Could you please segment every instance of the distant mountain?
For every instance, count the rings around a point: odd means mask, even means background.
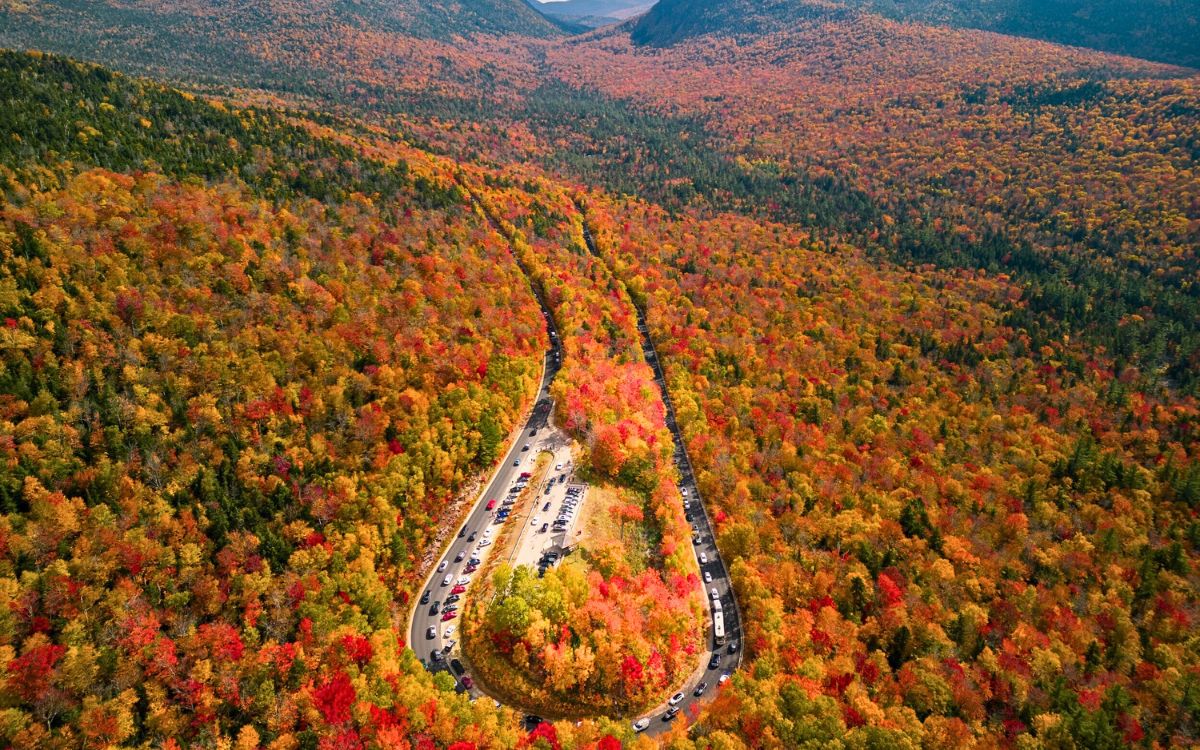
[[[40,0],[34,3],[0,4],[0,47],[58,52],[161,78],[311,92],[346,85],[338,81],[407,69],[425,75],[433,61],[404,53],[422,46],[427,51],[441,45],[452,45],[455,38],[479,35],[550,37],[564,34],[557,25],[520,0],[206,0]]]
[[[788,21],[817,18],[845,12],[869,12],[900,20],[984,30],[1076,46],[1191,67],[1200,67],[1200,0],[768,0],[764,4],[747,0],[662,0],[639,21],[632,34],[635,43],[662,47],[692,36],[710,33],[761,33]]]
[[[592,28],[619,22],[643,13],[653,6],[655,0],[563,0],[556,2],[538,2],[534,0],[535,6],[542,13],[551,17],[581,24]]]

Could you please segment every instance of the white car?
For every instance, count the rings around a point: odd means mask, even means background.
[[[676,692],[668,701],[669,705],[673,707],[677,705],[684,700],[685,696],[684,692]]]
[[[448,564],[448,560],[444,560],[437,566],[437,572],[443,572],[447,568]]]
[[[706,584],[712,582],[712,574],[708,571],[704,571],[703,576],[704,581]]]
[[[453,579],[452,575],[446,575],[442,582],[443,587],[450,585]]]
[[[484,537],[478,544],[476,548],[481,549],[491,544],[490,540]]]
[[[469,584],[471,580],[469,576],[461,576],[458,580],[458,585],[465,585]]]
[[[639,733],[643,731],[648,728],[650,721],[648,718],[643,718],[636,721],[632,724],[632,728],[635,733]]]
[[[717,588],[713,587],[710,592],[711,598],[715,601],[720,599],[720,595]]]
[[[562,467],[562,465],[563,464],[559,463],[555,465],[555,471],[561,471]]]
[[[455,631],[455,624],[451,624],[446,627],[443,633],[443,638],[449,639]]]
[[[531,522],[531,526],[538,526],[540,522],[540,517],[535,516],[532,520]]]
[[[718,680],[718,685],[722,685],[726,683],[730,678],[730,674],[727,672],[721,675]]]
[[[706,553],[702,552],[699,555],[699,560],[700,564],[707,564],[708,560]]]
[[[681,488],[681,493],[685,498],[688,494],[688,492],[687,488]]]
[[[492,527],[487,527],[482,532],[484,537],[486,537],[490,536],[493,530]]]

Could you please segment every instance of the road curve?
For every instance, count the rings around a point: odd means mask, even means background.
[[[409,643],[424,665],[435,670],[449,669],[448,640],[458,640],[458,618],[443,622],[441,612],[433,613],[432,606],[435,601],[444,604],[478,546],[484,530],[492,527],[492,511],[487,509],[487,500],[502,499],[518,474],[533,466],[541,444],[551,433],[548,429],[552,406],[548,390],[562,363],[562,346],[549,308],[520,258],[513,251],[512,256],[525,277],[541,309],[551,347],[545,354],[543,374],[530,416],[515,435],[507,452],[468,514],[464,523],[432,565],[410,617],[408,632]],[[502,237],[503,232],[472,195],[472,201],[483,216]],[[445,627],[452,624],[457,628],[452,638],[445,638]],[[433,652],[443,653],[443,660],[434,662]],[[446,575],[451,575],[451,584],[443,586]],[[526,443],[532,446],[528,452],[521,450]],[[439,571],[441,561],[446,561],[446,567]],[[434,630],[434,637],[428,637],[431,626]],[[461,552],[464,559],[454,561]],[[462,673],[451,671],[457,679]]]
[[[711,574],[712,582],[702,584],[702,594],[709,607],[708,649],[702,652],[701,665],[685,684],[681,691],[685,697],[678,704],[680,717],[690,716],[689,710],[695,705],[711,699],[717,692],[720,675],[734,672],[740,665],[742,657],[742,632],[740,612],[727,568],[717,547],[712,523],[695,481],[695,476],[669,394],[662,366],[648,331],[645,309],[635,303],[634,307],[644,358],[653,369],[666,411],[666,423],[672,434],[675,447],[675,460],[681,476],[681,497],[691,500],[688,516],[701,541],[693,547],[697,556],[704,552],[708,562],[700,565],[702,573],[706,571]],[[713,587],[717,589],[721,601],[725,625],[727,646],[717,647],[712,640],[713,601],[708,594]],[[645,733],[653,735],[664,733],[672,722],[663,718],[668,705],[664,703],[642,717],[650,721]],[[603,263],[590,231],[584,221],[583,235],[589,251]],[[709,669],[709,658],[718,654],[722,663],[715,669]],[[701,681],[708,687],[702,696],[694,696],[694,690]],[[576,206],[583,213],[582,207]]]
[[[512,444],[468,514],[465,522],[433,565],[418,595],[419,599],[412,612],[408,629],[409,642],[423,663],[433,670],[448,669],[457,680],[463,673],[449,667],[451,640],[457,641],[458,632],[447,638],[445,626],[458,624],[457,617],[445,622],[442,614],[431,611],[433,602],[445,602],[483,538],[483,530],[492,527],[493,513],[487,509],[487,501],[502,498],[520,473],[533,465],[532,457],[536,456],[543,441],[550,439],[553,432],[549,421],[552,410],[549,388],[562,362],[562,347],[548,306],[521,259],[514,251],[512,256],[526,278],[542,312],[551,345],[545,356],[543,375],[530,416],[514,436]],[[681,497],[690,499],[689,518],[700,539],[694,550],[698,557],[703,552],[708,560],[700,569],[711,574],[711,583],[702,583],[704,599],[709,604],[708,648],[703,651],[697,668],[682,687],[683,699],[678,703],[680,720],[686,720],[692,708],[716,696],[719,676],[739,668],[742,656],[742,631],[740,614],[727,569],[716,546],[712,523],[695,483],[694,472],[683,441],[668,392],[663,370],[649,335],[644,310],[634,304],[644,358],[651,365],[664,402],[667,427],[672,431],[676,461],[681,477]],[[713,602],[707,592],[714,587],[718,592],[726,621],[727,644],[739,645],[732,653],[727,646],[715,647],[711,640]],[[665,702],[643,717],[649,722],[644,733],[655,736],[668,730],[671,723],[663,718],[667,706]],[[585,222],[582,232],[589,251],[604,263]],[[497,232],[504,236],[502,229],[472,195],[472,201]],[[708,668],[712,655],[720,655],[720,665],[715,669]],[[701,697],[693,694],[701,681],[708,687]],[[433,653],[442,653],[443,659],[435,662]],[[443,585],[447,575],[451,583]],[[530,451],[522,450],[528,442]]]

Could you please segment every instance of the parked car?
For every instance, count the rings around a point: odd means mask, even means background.
[[[486,538],[481,540],[477,546],[481,549],[491,544],[491,541]]]
[[[461,586],[455,585],[451,590],[450,594],[461,594],[465,592],[466,588],[465,586]]]
[[[445,600],[447,604],[459,601],[461,596],[457,594],[452,594],[448,596]]]
[[[543,512],[549,511],[551,506],[551,502],[546,502],[543,507]]]
[[[718,589],[714,586],[710,591],[711,599],[715,601],[720,599],[720,595]]]
[[[684,692],[678,692],[669,698],[668,703],[672,707],[676,706],[684,700],[685,696]]]
[[[466,533],[466,528],[465,526],[460,529],[460,530],[457,537],[462,538]]]
[[[557,463],[555,466],[555,471],[561,471],[562,467],[562,463]]]
[[[436,663],[441,663],[444,659],[444,655],[440,651],[435,649],[431,651],[431,660]]]
[[[648,728],[650,724],[650,720],[647,718],[643,718],[636,721],[632,723],[632,728],[635,733],[639,733],[643,731]]]
[[[526,452],[530,450],[530,444],[524,444],[522,448],[522,452]]]
[[[722,685],[726,683],[730,678],[730,673],[726,672],[721,675],[718,680],[718,685]]]
[[[461,680],[462,686],[467,689],[472,689],[474,685],[473,679],[469,676],[463,676]]]
[[[671,706],[662,716],[662,721],[667,722],[671,721],[676,718],[676,717],[679,712],[678,706]]]
[[[739,648],[739,641],[733,639],[728,646],[728,653],[733,654],[737,652]]]
[[[481,559],[477,556],[473,556],[468,560],[468,564],[473,565],[478,565],[481,563]]]
[[[549,525],[548,523],[543,523],[541,526],[539,534],[540,533],[545,533],[548,531]]]

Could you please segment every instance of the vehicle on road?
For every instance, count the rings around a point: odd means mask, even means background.
[[[466,533],[466,528],[465,526],[460,529],[460,530],[457,537],[462,538]]]
[[[481,564],[481,559],[477,556],[472,556],[468,561],[468,565],[477,565]]]
[[[463,571],[465,573],[470,574],[474,572],[478,569],[478,566],[470,565],[465,567]]]
[[[642,718],[632,723],[632,728],[635,733],[641,732],[648,728],[650,724],[650,720],[647,718]]]
[[[552,487],[548,484],[545,489],[544,495],[549,495],[551,491]]]
[[[440,562],[437,568],[437,572],[443,572],[447,567],[450,561],[444,560]]]
[[[476,532],[472,532],[466,541],[470,542],[474,542],[477,536]]]
[[[431,640],[436,638],[436,626],[429,626],[426,632],[426,636],[427,640]]]
[[[528,444],[524,444],[522,448],[522,452],[526,452],[530,450],[530,444],[526,443]]]
[[[704,581],[706,584],[712,582],[712,574],[708,571],[704,571],[703,576]]]
[[[461,562],[465,557],[465,551],[461,551],[455,556],[454,561],[457,562]]]
[[[718,590],[715,586],[710,591],[711,598],[715,601],[720,599],[720,595]]]
[[[430,599],[430,591],[426,590],[422,595],[419,603],[423,605],[428,603]]]
[[[429,612],[431,616],[439,614],[441,604],[440,601],[435,600],[430,607]]]
[[[702,565],[708,563],[708,559],[706,553],[700,551],[699,556],[699,561]]]
[[[520,466],[520,460],[519,458],[514,461],[513,466],[516,467]]]
[[[711,657],[708,665],[708,669],[713,670],[719,668],[721,660],[720,653],[713,653]]]
[[[669,698],[668,703],[672,707],[676,706],[684,700],[685,696],[684,692],[678,692]]]
[[[696,688],[694,689],[693,694],[696,698],[702,696],[708,687],[707,682],[702,682],[698,684]]]
[[[487,511],[491,511],[495,509],[497,502],[495,499],[490,499],[485,506]]]
[[[551,502],[546,502],[544,506],[543,507],[543,512],[549,511],[551,506]]]
[[[688,491],[686,487],[682,488],[681,489],[681,494],[686,498],[688,495]]]
[[[728,653],[733,654],[737,652],[739,648],[739,641],[734,640],[729,643],[728,648]]]
[[[701,538],[699,534],[698,533],[693,535],[692,540],[694,545],[699,545],[701,542]]]
[[[446,575],[443,580],[442,586],[449,586],[453,579],[452,575]]]
[[[540,528],[539,534],[540,533],[545,533],[548,531],[549,525],[548,523],[543,523]]]
[[[474,684],[473,679],[469,676],[463,676],[461,679],[461,683],[464,688],[469,690],[473,688]]]
[[[662,716],[662,721],[667,722],[671,721],[676,718],[676,717],[679,712],[678,706],[673,706],[666,711]]]

